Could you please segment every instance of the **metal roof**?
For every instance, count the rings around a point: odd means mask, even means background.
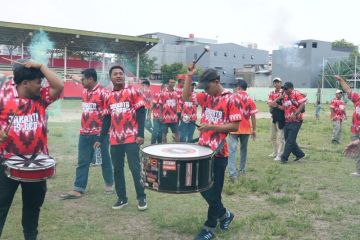
[[[54,43],[55,49],[64,49],[65,45],[69,51],[82,51],[101,52],[119,54],[135,55],[137,52],[142,53],[146,52],[156,44],[158,43],[158,39],[131,36],[116,34],[104,33],[80,30],[53,27],[27,24],[6,22],[0,21],[0,44],[21,46],[22,42],[26,46],[30,45],[32,35],[34,35],[36,31],[43,30],[48,34],[50,40]]]

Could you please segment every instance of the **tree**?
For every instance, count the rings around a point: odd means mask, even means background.
[[[347,41],[344,39],[339,39],[341,40],[337,40],[332,43],[332,47],[335,48],[346,49],[350,49],[352,51],[351,55],[352,57],[357,56],[359,56],[359,47],[356,45],[352,43]]]
[[[139,77],[142,78],[148,78],[153,71],[154,71],[155,67],[156,58],[155,57],[151,58],[145,53],[140,55],[139,72]]]
[[[174,63],[170,65],[168,65],[166,64],[161,67],[161,74],[163,83],[165,83],[170,79],[176,79],[176,76],[179,74],[183,74],[187,72],[186,67],[181,63]]]

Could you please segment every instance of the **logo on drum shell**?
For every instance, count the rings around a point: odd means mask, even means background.
[[[163,161],[163,164],[162,168],[163,170],[172,171],[176,171],[176,161]]]

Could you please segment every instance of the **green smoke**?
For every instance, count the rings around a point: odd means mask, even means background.
[[[47,66],[48,64],[48,58],[49,60],[48,52],[54,48],[54,43],[50,41],[50,40],[47,34],[42,30],[41,30],[35,34],[32,38],[32,40],[29,47],[29,51],[31,56],[31,59]]]

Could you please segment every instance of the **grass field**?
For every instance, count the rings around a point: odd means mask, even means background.
[[[309,157],[297,163],[291,161],[286,165],[281,165],[266,156],[271,153],[271,144],[269,139],[270,119],[258,119],[258,139],[254,142],[250,140],[248,154],[247,173],[234,183],[230,183],[226,177],[223,195],[224,204],[235,213],[235,219],[227,233],[216,232],[218,239],[360,239],[360,179],[348,175],[355,170],[355,161],[343,157],[341,153],[350,138],[350,121],[345,122],[342,145],[335,146],[330,143],[332,130],[327,104],[319,122],[314,119],[314,108],[309,104],[306,108],[306,118],[297,141]],[[76,120],[65,122],[55,122],[51,116],[49,126],[49,140],[50,154],[57,159],[57,176],[48,181],[48,192],[41,214],[39,239],[45,240],[82,239],[192,239],[200,229],[206,217],[207,205],[199,194],[173,195],[147,191],[149,209],[144,212],[138,211],[131,175],[126,165],[129,205],[120,210],[112,210],[111,206],[116,200],[116,195],[103,195],[103,184],[100,168],[91,168],[87,194],[82,199],[62,201],[58,198],[60,194],[68,191],[72,188],[77,160],[77,145],[80,122]],[[21,191],[18,191],[8,217],[3,234],[2,239],[22,239],[21,216]],[[61,110],[66,114],[80,112],[80,101],[73,100],[61,102]],[[266,104],[258,102],[257,106],[262,111],[267,111]],[[348,117],[352,112],[352,106],[348,106]],[[146,144],[149,144],[149,135],[146,135]]]

